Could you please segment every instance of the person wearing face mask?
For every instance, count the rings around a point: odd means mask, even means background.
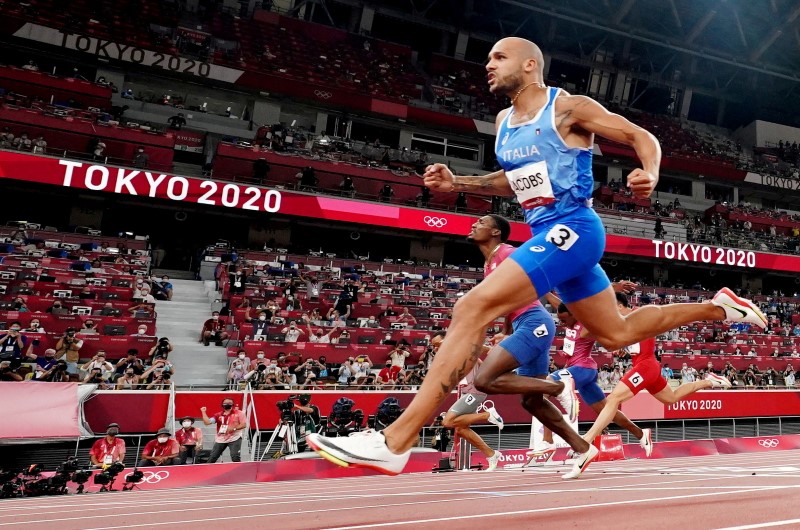
[[[133,367],[127,367],[123,375],[118,378],[115,388],[117,390],[136,390],[140,389],[140,377],[136,373]]]
[[[52,348],[45,349],[44,355],[36,358],[37,369],[39,369],[43,372],[46,372],[50,370],[55,366],[57,361],[55,359],[56,350]]]
[[[54,301],[51,307],[47,308],[45,312],[57,315],[63,315],[69,313],[68,309],[64,307],[61,301]]]
[[[300,329],[296,322],[292,321],[288,326],[284,327],[281,331],[282,334],[284,334],[284,342],[293,343],[297,342],[301,335],[303,335],[306,333],[301,329]]]
[[[377,321],[374,315],[370,315],[367,320],[363,320],[362,323],[361,327],[366,328],[370,328],[375,329],[380,328],[380,322]]]
[[[160,281],[154,278],[152,280],[153,289],[153,293],[156,299],[161,300],[165,300],[167,301],[172,300],[173,292],[173,285],[169,280],[169,276],[163,275]]]
[[[314,343],[327,344],[331,343],[331,336],[338,328],[331,328],[327,333],[323,333],[323,328],[317,328],[316,330],[312,330],[310,323],[311,322],[307,322],[307,326],[309,337],[309,342]]]
[[[228,374],[227,376],[229,388],[233,389],[238,388],[239,383],[244,379],[250,365],[250,359],[246,357],[246,353],[244,350],[240,350],[237,355],[230,363]]]
[[[19,312],[30,312],[30,310],[26,304],[25,300],[21,297],[17,297],[13,303],[13,310]]]
[[[211,318],[205,321],[201,333],[200,341],[206,346],[209,346],[210,341],[213,340],[217,346],[222,346],[224,341],[228,339],[228,334],[226,331],[226,321],[220,318],[220,315],[218,311],[214,311]]]
[[[268,333],[268,327],[270,323],[269,319],[267,317],[267,312],[263,310],[259,312],[257,320],[251,320],[253,327],[253,340],[266,340]]]
[[[194,418],[187,416],[179,420],[182,428],[176,431],[175,438],[179,446],[179,464],[184,465],[191,459],[192,464],[197,463],[197,455],[202,449],[203,437],[202,430],[194,426]]]
[[[33,318],[30,322],[27,328],[24,329],[25,332],[32,333],[45,333],[45,329],[41,325],[39,319]]]
[[[83,341],[75,337],[76,331],[73,327],[67,328],[63,337],[59,339],[56,345],[56,349],[57,353],[56,358],[66,360],[69,373],[77,373],[78,365],[78,361],[80,357],[80,349],[83,345]]]
[[[139,146],[133,160],[133,166],[138,169],[147,169],[149,162],[149,155],[145,153],[144,147]]]
[[[93,466],[99,468],[104,468],[114,463],[123,461],[126,453],[126,445],[123,439],[118,437],[120,430],[118,423],[112,423],[107,426],[106,436],[96,441],[93,445],[90,451],[90,459]]]
[[[214,446],[212,448],[208,463],[215,463],[219,458],[225,449],[228,447],[232,462],[241,462],[240,454],[243,432],[246,426],[244,413],[237,408],[234,408],[234,401],[230,398],[225,398],[222,402],[222,410],[209,418],[207,414],[207,407],[201,407],[202,418],[205,425],[216,424],[216,433]]]
[[[251,361],[250,366],[250,370],[255,370],[259,365],[263,365],[267,366],[269,364],[269,360],[266,359],[265,354],[263,350],[259,350],[256,355],[256,358]]]
[[[163,428],[158,431],[156,438],[148,442],[144,448],[138,465],[141,467],[150,466],[178,465],[179,444],[176,440],[172,438],[169,429]]]
[[[93,320],[89,319],[84,322],[82,327],[79,331],[80,334],[91,334],[96,335],[100,333],[96,326]]]
[[[22,334],[22,327],[20,322],[16,321],[11,323],[7,332],[0,335],[0,359],[4,360],[17,359],[21,359],[23,350],[28,341]]]

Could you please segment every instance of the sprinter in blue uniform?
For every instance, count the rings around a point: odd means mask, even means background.
[[[494,195],[514,195],[522,206],[533,237],[499,266],[496,271],[457,302],[446,338],[416,397],[397,420],[382,432],[367,431],[347,438],[309,438],[310,444],[323,456],[338,464],[368,467],[393,475],[401,472],[418,437],[418,433],[464,375],[470,371],[482,349],[488,323],[554,290],[573,314],[607,350],[617,350],[685,324],[701,320],[740,320],[765,328],[766,318],[750,301],[739,298],[726,287],[707,303],[646,306],[623,317],[618,310],[615,294],[606,275],[598,264],[605,246],[603,224],[591,207],[593,184],[591,161],[595,134],[633,148],[642,165],[627,176],[627,186],[637,198],[649,198],[658,181],[661,152],[657,139],[651,134],[585,96],[575,96],[544,84],[544,60],[541,50],[529,40],[513,37],[500,40],[491,50],[486,67],[489,90],[495,95],[508,97],[512,106],[497,115],[496,155],[502,170],[483,176],[455,176],[443,163],[428,166],[423,183],[432,190],[442,192],[482,192]],[[597,450],[587,443],[578,461],[583,469],[597,456]]]

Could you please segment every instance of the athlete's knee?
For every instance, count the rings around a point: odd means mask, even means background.
[[[449,415],[446,415],[442,422],[442,425],[446,428],[455,428],[456,426],[456,422],[457,416],[453,416],[448,414]]]
[[[492,394],[496,393],[494,386],[494,377],[490,374],[479,371],[478,372],[474,380],[474,384],[477,390],[485,394]]]
[[[524,408],[530,412],[541,410],[544,406],[544,398],[542,394],[527,394],[521,397],[521,402]]]
[[[467,319],[479,325],[487,325],[494,320],[494,315],[489,313],[494,304],[489,298],[482,294],[474,291],[470,291],[456,302],[453,309],[453,320],[458,320]]]

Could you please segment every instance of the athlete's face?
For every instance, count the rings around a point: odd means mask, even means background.
[[[489,216],[485,216],[478,219],[472,226],[467,238],[468,241],[474,243],[481,243],[489,240],[496,235],[499,235],[499,231],[493,218]]]
[[[523,74],[522,61],[519,56],[519,51],[513,46],[503,41],[499,41],[490,52],[486,66],[487,74],[487,79],[490,93],[498,95],[508,95],[519,89],[523,83]]]
[[[570,327],[574,326],[577,321],[572,314],[568,313],[558,313],[558,317],[561,324],[565,326]]]
[[[436,352],[439,348],[443,341],[443,337],[439,336],[436,336],[431,339],[430,344],[431,348]]]

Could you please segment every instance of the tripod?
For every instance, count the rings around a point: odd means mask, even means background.
[[[282,437],[282,443],[280,448],[276,455],[284,456],[290,454],[294,454],[298,452],[298,446],[295,428],[295,424],[293,420],[280,420],[276,426],[268,443],[261,456],[260,460],[263,460],[268,453],[272,445],[278,437]]]

